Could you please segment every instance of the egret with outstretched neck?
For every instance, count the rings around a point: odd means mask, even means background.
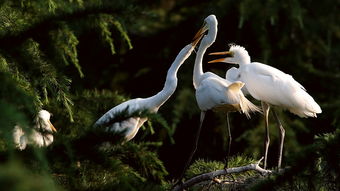
[[[94,127],[103,127],[107,130],[118,134],[122,134],[125,143],[133,138],[134,138],[141,126],[147,121],[147,117],[135,116],[131,116],[139,111],[147,111],[152,113],[156,113],[159,109],[170,97],[176,89],[177,85],[177,72],[180,67],[184,62],[191,54],[199,40],[200,40],[201,36],[195,36],[192,43],[185,46],[179,53],[169,69],[167,73],[166,80],[163,88],[160,92],[153,96],[146,98],[137,98],[129,100],[118,105],[114,107],[108,111],[101,117],[95,122]],[[122,112],[127,112],[127,115],[132,115],[124,119],[117,121],[117,116],[121,115]]]
[[[209,63],[221,62],[235,64],[239,64],[239,69],[234,68],[229,77],[236,74],[237,75],[237,79],[245,83],[246,90],[248,91],[251,96],[260,101],[261,101],[265,119],[265,128],[266,130],[265,135],[266,137],[264,147],[264,169],[267,165],[267,159],[268,149],[270,142],[268,123],[268,115],[271,106],[277,106],[288,110],[292,113],[302,117],[315,117],[322,112],[320,107],[306,91],[306,89],[291,76],[271,66],[257,62],[252,62],[248,53],[244,47],[237,45],[231,45],[229,51],[212,53],[209,55],[230,55],[230,57],[222,58],[210,61]],[[277,168],[281,167],[283,147],[285,131],[274,109],[272,109],[280,134],[280,139],[278,159]]]

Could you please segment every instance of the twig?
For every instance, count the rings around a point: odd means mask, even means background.
[[[181,184],[176,185],[173,189],[172,191],[179,191],[183,190],[187,188],[203,181],[211,180],[216,181],[215,177],[219,176],[224,175],[235,173],[246,172],[244,171],[254,170],[264,175],[272,173],[272,171],[268,170],[266,170],[260,167],[259,164],[263,159],[263,156],[258,162],[244,166],[231,168],[221,170],[217,170],[212,172],[202,174],[194,177],[188,180]]]

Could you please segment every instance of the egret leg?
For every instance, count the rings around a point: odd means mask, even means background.
[[[266,138],[264,144],[264,169],[266,169],[267,165],[267,160],[268,150],[270,142],[269,129],[269,123],[268,118],[270,107],[270,105],[264,102],[261,102],[264,115],[265,119],[265,134]]]
[[[281,167],[282,157],[283,150],[283,147],[285,135],[285,130],[280,121],[278,117],[278,116],[274,110],[272,110],[274,115],[275,121],[276,119],[277,126],[279,130],[280,135],[279,139],[280,138],[279,148],[278,163],[278,171]]]
[[[228,160],[230,155],[231,145],[232,139],[230,127],[229,118],[229,113],[228,111],[226,117],[227,121],[228,137],[229,141],[228,139],[228,147],[227,154],[225,158],[225,167],[223,168],[227,169],[228,167]]]
[[[178,180],[181,181],[184,176],[184,174],[189,165],[190,164],[194,154],[196,152],[199,138],[203,121],[205,117],[205,113],[206,113],[205,111],[201,111],[200,120],[199,128],[198,129],[195,136],[195,140],[194,144],[193,149],[190,154],[188,159],[181,174],[181,175]]]

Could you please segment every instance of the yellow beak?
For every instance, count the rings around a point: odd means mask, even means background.
[[[222,51],[224,52],[219,52],[209,53],[209,55],[226,55],[233,56],[233,52],[227,51]],[[218,59],[212,60],[207,63],[212,63],[223,62],[225,58],[220,58]]]
[[[57,132],[56,128],[54,127],[52,123],[48,120],[48,122],[52,131]]]
[[[229,51],[225,51],[221,52],[217,52],[209,53],[209,55],[228,55],[233,56],[233,52]]]
[[[196,46],[198,43],[202,38],[204,34],[208,29],[208,27],[206,23],[204,23],[203,28],[202,26],[199,30],[195,35],[193,39],[193,42],[191,44],[194,46]]]
[[[207,62],[209,63],[214,63],[223,62],[225,58],[220,58],[218,59],[213,60]]]

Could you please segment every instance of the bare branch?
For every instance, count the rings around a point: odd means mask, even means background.
[[[270,174],[273,172],[269,170],[266,170],[260,167],[259,164],[263,159],[263,157],[256,163],[250,164],[245,166],[230,168],[221,170],[217,170],[212,172],[202,174],[194,177],[188,180],[181,184],[176,185],[173,189],[172,191],[180,191],[192,186],[198,183],[205,181],[211,180],[215,181],[219,182],[217,181],[219,180],[214,178],[218,176],[225,175],[235,173],[239,173],[247,171],[254,170],[264,175]]]

